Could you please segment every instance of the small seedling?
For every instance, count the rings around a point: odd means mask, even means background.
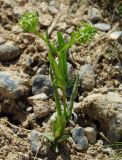
[[[71,48],[73,44],[78,43],[85,43],[91,40],[92,39],[95,32],[95,30],[93,26],[86,24],[80,29],[80,28],[76,31],[72,33],[70,40],[65,41],[65,40],[61,32],[57,32],[57,45],[56,45],[52,42],[49,41],[48,32],[44,35],[39,32],[38,29],[39,23],[39,19],[37,13],[34,12],[32,13],[29,12],[24,14],[21,18],[19,22],[20,25],[25,31],[33,33],[37,35],[45,42],[49,49],[48,53],[48,57],[50,64],[50,75],[54,92],[56,110],[57,114],[56,118],[51,127],[52,127],[52,132],[48,133],[45,133],[44,136],[57,148],[58,144],[67,139],[69,135],[65,134],[65,129],[67,124],[71,118],[72,115],[73,105],[74,100],[77,94],[79,76],[77,75],[75,80],[73,84],[73,80],[69,79],[68,71],[67,66],[67,60],[69,49],[70,48]],[[70,103],[67,103],[67,91],[66,93],[67,88],[69,88],[74,84],[72,92],[70,99]],[[59,87],[63,94],[63,100],[61,101],[59,97],[60,97],[58,93],[58,89]],[[57,57],[58,61],[55,60],[55,57]]]

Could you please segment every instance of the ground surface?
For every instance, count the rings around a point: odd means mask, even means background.
[[[104,149],[104,145],[109,144],[108,141],[121,141],[122,139],[120,132],[122,133],[122,59],[122,10],[117,7],[122,6],[121,2],[116,0],[111,1],[103,0],[79,0],[75,1],[71,0],[53,0],[49,1],[41,0],[0,0],[0,160],[34,160],[34,158],[40,160],[58,160],[62,159],[67,160],[107,160],[111,159],[113,150],[109,148]],[[38,153],[34,153],[32,130],[38,131],[41,133],[48,129],[47,121],[51,115],[55,112],[54,103],[52,99],[51,85],[47,75],[49,66],[47,55],[47,49],[43,42],[32,34],[26,33],[18,26],[18,21],[20,17],[25,11],[38,11],[40,18],[40,30],[43,32],[48,29],[51,39],[55,39],[57,29],[62,32],[67,36],[77,27],[81,24],[81,22],[91,23],[99,29],[93,41],[89,44],[74,46],[69,53],[68,62],[72,65],[70,73],[80,71],[81,77],[81,85],[79,88],[78,97],[75,103],[76,105],[76,113],[78,117],[78,125],[82,127],[91,127],[96,128],[97,138],[96,142],[92,146],[91,143],[86,151],[78,151],[73,144],[72,140],[67,142],[61,148],[61,153],[57,154],[53,153],[46,142],[39,141],[42,143],[42,147]],[[39,95],[40,99],[37,97],[31,97],[35,95]],[[120,31],[119,33],[115,33],[115,31]],[[36,144],[38,147],[38,138]]]

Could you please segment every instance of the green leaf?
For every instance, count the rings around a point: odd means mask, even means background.
[[[64,79],[60,71],[56,62],[55,61],[55,60],[50,51],[48,52],[48,56],[50,63],[51,67],[55,77],[55,82],[58,87],[63,88],[64,88],[66,84],[65,83]]]
[[[25,31],[29,32],[33,32],[37,31],[37,27],[39,26],[39,18],[37,14],[37,12],[27,12],[22,15],[20,21],[19,19],[19,24]]]
[[[58,43],[59,49],[60,51],[65,45],[65,41],[63,37],[61,32],[57,32]]]
[[[48,30],[46,33],[46,43],[49,48],[50,52],[54,55],[58,54],[58,50],[54,45],[53,43],[49,41]]]
[[[61,119],[59,116],[57,116],[55,121],[53,123],[53,130],[56,140],[58,138],[63,134],[66,124],[65,117],[64,119],[63,115]]]
[[[52,133],[48,132],[47,132],[43,134],[44,137],[51,142],[54,142],[55,140],[55,138]]]
[[[69,111],[69,120],[71,118],[73,106],[74,100],[77,95],[78,86],[79,82],[79,75],[77,75],[74,86],[72,92],[71,98],[70,98]]]
[[[67,83],[68,78],[67,67],[67,55],[69,48],[69,44],[66,44],[59,53],[59,60],[58,64],[60,71],[64,78],[66,83]]]
[[[93,39],[95,32],[96,34],[96,29],[93,25],[85,23],[84,24],[83,22],[82,27],[78,28],[77,31],[73,32],[72,35],[72,41],[74,41],[74,43],[85,43],[89,42]]]

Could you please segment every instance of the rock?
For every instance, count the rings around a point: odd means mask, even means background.
[[[0,45],[6,42],[6,40],[2,37],[0,37]]]
[[[67,67],[69,76],[72,77],[73,72],[73,68],[72,64],[71,64],[67,62]]]
[[[105,32],[110,30],[111,28],[112,27],[108,24],[104,23],[96,23],[98,24],[94,24],[94,27],[101,31],[104,31]]]
[[[100,124],[99,125],[104,132],[104,133],[110,141],[115,142],[119,141],[122,137],[121,132],[122,134],[122,98],[118,93],[110,92],[106,93],[108,94],[102,94],[100,93],[96,94],[92,94],[85,98],[84,99],[81,105],[82,105],[83,108],[82,109],[85,114],[87,114],[87,115],[91,121],[96,121]]]
[[[81,103],[74,103],[73,108],[74,112],[78,114],[81,113]]]
[[[50,82],[49,76],[40,74],[36,75],[32,78],[32,91],[33,95],[44,93],[46,93],[48,95],[52,95],[53,94],[53,90],[51,84],[51,80]]]
[[[41,25],[48,27],[51,23],[53,19],[52,15],[51,15],[47,13],[48,14],[42,14],[38,17],[40,17],[39,20]]]
[[[31,151],[36,154],[37,153],[40,155],[46,155],[48,153],[49,149],[49,143],[46,141],[44,141],[43,136],[42,134],[41,136],[41,133],[35,130],[32,130],[31,132],[31,136],[29,138],[31,145]]]
[[[121,38],[122,36],[122,31],[116,31],[111,33],[110,33],[108,37],[108,39],[113,40],[117,40]]]
[[[8,61],[13,60],[18,57],[21,53],[20,49],[12,42],[11,41],[7,41],[7,42],[0,45],[0,61]]]
[[[67,27],[67,23],[65,22],[59,22],[57,25],[58,29],[62,31],[62,32],[65,31],[66,31]]]
[[[35,100],[47,100],[48,98],[46,94],[44,93],[40,93],[42,94],[38,94],[34,96],[29,97],[28,100],[29,102],[33,102]]]
[[[96,22],[100,21],[102,17],[99,9],[95,8],[94,9],[93,7],[88,10],[88,15],[90,19],[92,22]]]
[[[37,130],[32,130],[31,132],[31,136],[29,140],[30,140],[31,144],[31,151],[34,153],[38,153],[36,152],[40,149],[39,148],[41,145],[39,138],[40,132],[36,131]]]
[[[43,3],[40,3],[40,8],[43,14],[44,12],[44,14],[48,13],[48,7],[46,3],[45,2],[41,2]]]
[[[88,140],[91,144],[95,144],[96,140],[96,136],[97,136],[95,129],[91,127],[86,127],[84,131],[86,136]]]
[[[31,107],[27,107],[26,111],[29,113],[32,112],[33,108]]]
[[[72,135],[72,137],[74,141],[76,144],[76,148],[79,150],[87,150],[88,146],[88,141],[85,135],[84,134],[84,129],[81,127],[77,127],[73,130]]]
[[[79,73],[80,80],[81,86],[82,89],[86,91],[92,91],[95,85],[95,74],[94,69],[90,64],[86,64],[82,66],[81,67]]]
[[[44,64],[37,70],[37,74],[44,74],[45,75],[47,73],[48,69],[46,65]]]
[[[11,98],[13,99],[20,98],[20,97],[25,95],[28,94],[28,90],[29,90],[27,86],[26,85],[26,84],[28,80],[27,81],[27,77],[24,73],[22,78],[21,76],[20,76],[18,72],[10,71],[12,72],[7,71],[3,72],[4,71],[0,71],[0,94],[11,99]]]
[[[44,94],[38,94],[40,95],[33,96],[28,98],[29,105],[30,103],[33,107],[33,110],[36,118],[38,119],[45,118],[50,112],[50,107],[51,109],[50,105],[51,107],[50,101],[48,101],[50,102],[46,101],[48,97]]]
[[[58,12],[58,10],[53,6],[49,6],[48,9],[51,15],[56,15]]]

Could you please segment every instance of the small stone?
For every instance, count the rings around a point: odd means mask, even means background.
[[[21,53],[20,49],[12,42],[10,41],[7,42],[0,45],[0,61],[8,61],[13,60],[18,57]]]
[[[24,132],[20,131],[17,132],[17,136],[19,136],[21,138],[25,138],[27,136]]]
[[[62,31],[65,31],[67,28],[67,23],[65,22],[59,22],[57,25],[58,29]]]
[[[52,95],[53,94],[53,90],[51,84],[51,82],[49,76],[40,74],[36,75],[32,78],[32,91],[33,95],[44,93],[46,93],[48,95]]]
[[[11,71],[10,73],[9,71],[3,72],[1,70],[0,75],[0,94],[4,96],[5,97],[9,97],[7,98],[13,99],[20,98],[20,97],[25,95],[28,94],[28,90],[29,90],[26,86],[25,84],[27,83],[27,78],[25,74],[23,74],[23,77],[20,76],[18,72]],[[25,75],[25,79],[24,77]]]
[[[41,25],[48,27],[51,23],[53,19],[52,15],[48,14],[42,14],[38,17],[40,17],[39,20]]]
[[[6,42],[6,40],[2,37],[0,37],[0,45]]]
[[[82,104],[82,110],[88,117],[91,121],[97,121],[99,124],[102,130],[106,133],[106,137],[112,142],[116,142],[120,140],[122,136],[121,134],[122,132],[122,97],[119,93],[113,92],[109,92],[106,94],[100,94],[102,93],[88,95],[83,101]]]
[[[37,130],[32,130],[31,133],[30,142],[31,140],[31,150],[33,153],[37,153],[39,149],[41,146],[41,144],[39,138],[40,132],[36,131]]]
[[[25,110],[29,113],[32,112],[33,108],[31,107],[29,107]]]
[[[40,5],[40,8],[43,14],[44,12],[44,14],[48,13],[48,7],[46,3],[44,2],[43,1]]]
[[[68,74],[71,78],[73,73],[73,68],[72,64],[68,63],[67,64]]]
[[[106,87],[104,87],[100,89],[102,94],[107,94],[108,92],[108,88]]]
[[[96,134],[97,136],[95,129],[91,127],[86,127],[84,131],[86,136],[88,140],[91,144],[95,144],[96,140]]]
[[[81,113],[81,103],[74,103],[74,104],[73,108],[74,112],[78,114],[79,113]]]
[[[28,100],[30,102],[34,101],[35,100],[47,100],[48,98],[46,94],[44,93],[40,93],[42,94],[38,94],[34,96],[29,97]]]
[[[108,37],[110,40],[117,40],[121,38],[122,36],[122,31],[117,31],[110,33]]]
[[[37,74],[44,74],[45,75],[47,73],[48,69],[46,65],[44,64],[37,70]]]
[[[102,17],[99,9],[95,8],[94,9],[93,7],[88,10],[88,15],[90,19],[92,22],[96,22],[100,21]]]
[[[47,117],[50,112],[50,103],[48,102],[37,99],[38,100],[31,100],[33,99],[29,100],[29,104],[33,106],[33,108],[34,114],[36,119],[41,119]]]
[[[76,148],[79,150],[87,150],[88,146],[88,141],[85,135],[84,134],[84,128],[80,127],[76,127],[73,131],[72,133],[72,137],[74,141],[76,144]]]
[[[94,69],[90,64],[86,64],[82,66],[81,67],[79,73],[80,80],[81,88],[82,89],[85,91],[92,91],[95,85],[95,74]]]
[[[96,23],[98,24],[94,24],[94,27],[101,31],[104,31],[105,32],[110,30],[111,28],[112,27],[108,24],[104,23]]]
[[[54,6],[49,6],[48,11],[49,9],[50,14],[55,15],[59,12],[58,11]]]

